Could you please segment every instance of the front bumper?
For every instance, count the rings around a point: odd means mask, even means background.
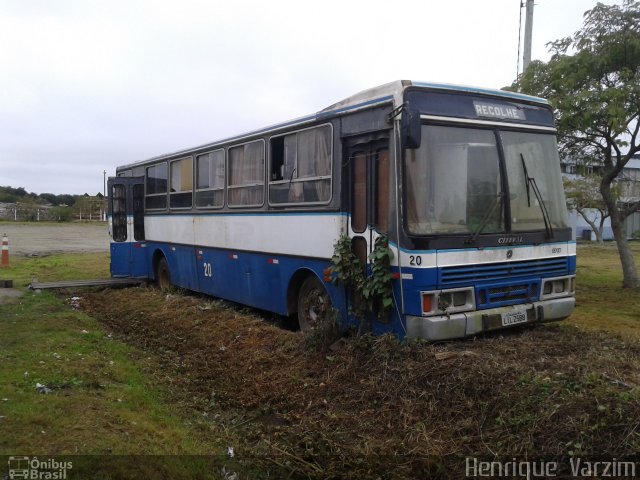
[[[514,326],[538,322],[561,320],[568,317],[572,312],[575,306],[575,296],[565,297],[499,308],[446,315],[424,317],[410,316],[406,317],[407,338],[420,338],[428,340],[445,340],[475,335],[483,332],[505,328],[510,328],[502,325],[501,314],[512,312],[526,308],[526,323],[515,324]]]

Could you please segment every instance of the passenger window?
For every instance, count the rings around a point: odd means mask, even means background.
[[[260,140],[228,149],[229,151],[228,199],[229,206],[261,206],[264,202],[264,143]]]
[[[270,140],[270,175],[269,194],[270,204],[327,203],[331,198],[332,138],[330,124],[319,127],[312,128],[279,137],[275,137]]]
[[[193,165],[192,158],[186,158],[171,162],[171,175],[170,208],[190,208],[192,204],[193,178]]]
[[[225,161],[224,150],[218,150],[213,152],[208,153],[198,156],[196,165],[197,173],[196,196],[196,206],[203,208],[219,208],[223,206],[224,202]]]
[[[167,205],[167,201],[166,197],[167,191],[167,166],[166,162],[161,164],[152,166],[146,169],[146,190],[145,205],[147,209],[165,209]]]

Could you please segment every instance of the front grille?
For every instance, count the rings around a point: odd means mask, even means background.
[[[481,286],[477,288],[478,309],[489,308],[524,302],[525,301],[531,302],[537,300],[538,296],[538,281],[527,282],[510,285],[494,286]]]
[[[503,300],[526,299],[531,297],[530,286],[528,283],[523,285],[519,285],[503,287],[493,288],[488,288],[487,290],[490,301],[499,300]]]
[[[533,260],[470,265],[449,267],[442,268],[439,273],[439,282],[441,286],[450,286],[458,284],[467,284],[475,282],[512,279],[520,277],[544,277],[559,276],[568,274],[568,257],[561,258],[541,259]]]

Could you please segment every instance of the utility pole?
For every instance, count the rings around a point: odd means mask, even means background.
[[[103,170],[103,204],[101,209],[102,213],[101,217],[102,221],[106,221],[107,206],[106,187],[106,170]]]
[[[531,60],[532,31],[533,21],[534,4],[534,0],[526,0],[526,9],[525,32],[524,39],[523,62],[523,73],[525,72]]]

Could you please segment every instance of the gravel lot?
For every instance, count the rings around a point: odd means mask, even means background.
[[[23,223],[0,222],[0,236],[6,233],[8,237],[10,255],[28,255],[64,252],[109,252],[109,241],[107,223],[31,223],[27,224]]]

